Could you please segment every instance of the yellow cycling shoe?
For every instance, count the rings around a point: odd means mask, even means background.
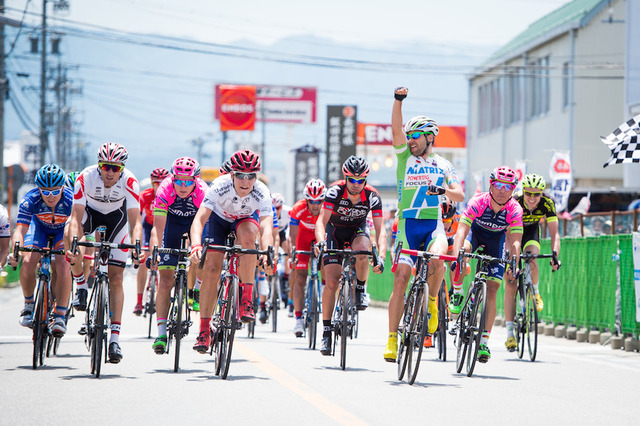
[[[517,347],[517,343],[515,337],[509,337],[505,343],[506,348],[508,352],[513,352],[515,351]]]
[[[538,312],[542,311],[544,307],[544,303],[542,298],[540,294],[536,294],[535,296],[536,302],[536,308]]]
[[[435,300],[432,304],[430,300],[429,304],[429,308],[428,310],[430,314],[430,316],[428,322],[428,333],[431,334],[435,333],[438,327],[438,309]]]
[[[396,362],[398,349],[397,346],[397,333],[390,333],[387,344],[386,344],[383,356],[386,362]]]

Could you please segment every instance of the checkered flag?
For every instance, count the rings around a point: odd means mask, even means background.
[[[633,163],[640,163],[640,114],[622,124],[607,137],[601,137],[602,142],[606,144],[611,151],[611,158],[602,167],[606,167],[610,164]]]

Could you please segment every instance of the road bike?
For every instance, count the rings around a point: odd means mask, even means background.
[[[97,248],[98,252],[96,256],[97,262],[97,269],[94,284],[87,305],[86,316],[84,328],[85,332],[85,344],[90,352],[90,358],[91,374],[98,378],[100,377],[103,352],[105,363],[109,362],[108,355],[107,335],[111,324],[111,312],[109,304],[109,286],[108,265],[111,249],[133,249],[132,256],[140,252],[140,243],[138,239],[135,244],[113,243],[105,241],[106,228],[101,226],[97,230],[100,240],[95,242],[79,241],[77,236],[73,237],[71,251],[75,253],[78,246]]]
[[[434,343],[438,351],[438,358],[444,362],[446,362],[446,352],[447,342],[448,326],[450,319],[450,314],[448,306],[449,304],[449,300],[448,287],[446,281],[444,278],[438,293],[438,328],[434,336]]]
[[[429,287],[427,279],[431,259],[441,259],[447,261],[455,261],[457,257],[415,250],[401,248],[403,243],[399,243],[396,250],[392,269],[394,273],[397,266],[400,255],[405,254],[417,257],[416,271],[405,300],[404,308],[398,328],[398,338],[399,342],[397,362],[398,366],[398,380],[402,380],[406,371],[409,384],[413,384],[417,377],[424,345],[425,337],[429,335],[428,330],[428,322],[429,318],[428,307]]]
[[[305,288],[303,312],[302,310],[303,318],[304,332],[308,340],[308,348],[314,350],[316,349],[318,323],[320,322],[321,314],[321,292],[319,274],[318,276],[319,269],[318,265],[319,261],[322,257],[322,251],[317,257],[314,250],[306,251],[296,250],[294,246],[292,253],[292,264],[296,264],[296,256],[301,255],[309,255],[309,264],[311,269],[310,273],[307,277]]]
[[[47,247],[43,248],[20,247],[18,242],[15,243],[13,253],[15,259],[19,259],[19,252],[32,252],[41,254],[40,264],[37,281],[34,304],[30,325],[33,332],[33,345],[32,366],[33,370],[42,365],[46,350],[53,338],[49,326],[54,318],[54,298],[51,287],[51,255],[64,255],[64,250],[54,250],[53,245],[54,237],[49,235]]]
[[[520,257],[520,270],[516,295],[516,302],[514,322],[514,332],[517,344],[517,349],[518,357],[522,359],[524,354],[525,342],[526,344],[531,362],[535,361],[537,354],[538,330],[537,326],[538,322],[538,312],[536,306],[535,290],[532,283],[530,262],[534,259],[539,258],[552,258],[554,263],[558,263],[557,253],[554,250],[552,254],[535,254],[523,253]]]
[[[188,234],[184,233],[181,238],[180,249],[153,247],[152,260],[157,259],[158,255],[173,255],[178,257],[176,268],[175,267],[173,294],[171,295],[167,320],[167,348],[166,353],[169,354],[174,341],[174,372],[178,372],[179,368],[180,352],[181,340],[189,334],[189,329],[192,324],[190,316],[191,311],[188,306],[187,300],[188,292],[188,281],[187,270],[189,263],[189,259],[190,251],[187,245],[188,238]]]
[[[346,370],[346,360],[347,340],[353,338],[357,323],[357,313],[355,296],[356,280],[355,276],[352,272],[355,268],[356,260],[356,256],[362,255],[371,256],[373,260],[374,268],[378,263],[377,248],[374,246],[372,251],[356,251],[349,249],[325,249],[325,253],[342,256],[342,271],[339,280],[339,286],[338,295],[334,310],[331,318],[332,324],[332,328],[335,332],[332,350],[332,355],[335,356],[336,347],[339,339],[340,343],[340,366],[342,370]]]
[[[269,246],[268,250],[245,249],[239,245],[235,245],[235,233],[229,233],[226,246],[213,245],[206,238],[199,267],[203,268],[208,250],[225,253],[225,261],[222,272],[220,285],[218,285],[217,298],[210,325],[211,329],[210,355],[215,354],[215,373],[223,379],[227,379],[230,363],[235,333],[241,326],[238,316],[239,308],[239,279],[237,274],[239,255],[266,255],[268,264],[273,266],[273,247]]]
[[[450,333],[454,336],[454,344],[457,350],[456,359],[456,370],[459,374],[466,365],[466,376],[471,377],[477,360],[480,343],[486,320],[487,276],[491,265],[497,263],[509,264],[507,251],[504,259],[497,258],[479,253],[466,253],[463,248],[456,259],[456,282],[459,278],[460,268],[463,262],[463,257],[477,259],[476,273],[473,281],[469,288],[460,313]]]
[[[158,274],[157,269],[153,268],[149,268],[149,274],[148,278],[147,283],[144,290],[143,303],[144,306],[143,311],[143,317],[148,317],[148,338],[151,338],[151,335],[153,323],[153,318],[156,313],[156,295],[158,283]]]

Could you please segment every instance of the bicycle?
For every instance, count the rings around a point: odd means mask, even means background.
[[[91,374],[99,378],[101,370],[102,355],[104,351],[104,362],[108,363],[108,354],[107,335],[110,328],[110,317],[108,263],[112,249],[132,249],[140,254],[140,243],[137,239],[135,245],[120,243],[105,242],[106,228],[101,226],[97,230],[100,242],[79,241],[77,236],[73,237],[71,251],[75,253],[78,246],[98,248],[97,261],[97,269],[94,284],[87,305],[85,325],[85,344],[90,352],[90,358]]]
[[[51,336],[48,341],[46,355],[48,358],[53,352],[53,355],[57,355],[61,339],[61,337]],[[68,323],[69,319],[74,317],[75,310],[73,304],[73,291],[71,291],[69,299],[67,305],[67,310],[65,316],[65,327]]]
[[[149,315],[148,330],[148,338],[151,338],[151,335],[153,323],[153,317],[156,312],[156,294],[158,283],[158,274],[157,269],[153,268],[149,268],[149,277],[146,286],[145,286],[143,299],[144,303],[143,317],[145,318]]]
[[[514,321],[514,332],[517,344],[518,357],[522,360],[524,353],[525,341],[527,346],[531,362],[535,361],[537,353],[538,330],[537,326],[538,322],[538,312],[536,306],[535,292],[531,278],[531,274],[530,263],[532,259],[541,258],[549,258],[553,259],[554,263],[558,263],[557,252],[553,251],[552,254],[535,254],[523,253],[520,257],[520,270],[516,295],[516,305]]]
[[[179,368],[180,349],[182,338],[189,334],[189,328],[192,324],[190,317],[190,310],[187,302],[188,284],[187,270],[189,259],[190,251],[187,246],[188,235],[184,233],[181,238],[180,249],[154,247],[152,254],[152,259],[155,260],[159,254],[165,254],[178,256],[178,262],[176,266],[174,278],[175,282],[173,289],[173,294],[170,299],[170,303],[167,320],[167,348],[166,353],[169,354],[172,341],[175,341],[174,368],[174,372],[178,372]]]
[[[486,316],[487,278],[490,265],[494,263],[509,263],[507,251],[505,259],[501,259],[486,255],[474,253],[466,253],[463,248],[456,259],[456,280],[458,280],[463,257],[478,259],[474,280],[469,289],[462,308],[454,326],[450,332],[454,337],[454,344],[457,348],[456,361],[456,370],[459,374],[465,365],[466,358],[466,373],[468,377],[472,376],[477,359],[482,333],[485,328]],[[514,260],[511,266],[515,266]]]
[[[448,325],[450,318],[450,314],[448,306],[449,304],[449,295],[446,280],[443,280],[438,293],[438,328],[435,334],[435,344],[438,350],[438,358],[444,362],[446,362],[446,348],[447,344],[446,342],[448,331]]]
[[[457,257],[423,251],[407,249],[403,249],[401,241],[396,248],[392,271],[396,269],[400,255],[405,254],[417,257],[416,272],[409,289],[400,323],[398,327],[399,344],[397,361],[398,365],[398,380],[402,380],[406,371],[409,384],[413,384],[417,377],[425,338],[428,334],[428,322],[429,318],[428,307],[429,286],[427,281],[430,259],[441,259],[447,261],[457,260]]]
[[[275,272],[269,279],[269,295],[267,299],[266,304],[267,315],[271,318],[272,332],[277,332],[277,321],[278,311],[281,309],[279,304],[282,299],[282,281],[280,275]],[[283,256],[284,252],[279,255]]]
[[[20,252],[32,252],[42,254],[38,275],[34,304],[34,308],[31,319],[31,326],[33,333],[33,344],[32,367],[34,370],[43,365],[43,359],[45,355],[45,351],[49,345],[49,339],[53,338],[49,326],[54,317],[54,299],[51,287],[51,255],[64,255],[64,250],[54,250],[53,245],[54,237],[49,235],[47,247],[43,248],[20,247],[18,242],[15,243],[13,253],[17,260]]]
[[[372,256],[374,267],[378,264],[377,248],[374,245],[372,251],[354,251],[350,249],[325,249],[326,253],[329,253],[343,256],[342,267],[342,271],[339,281],[338,298],[332,316],[332,329],[335,330],[332,351],[332,355],[335,356],[336,346],[339,338],[340,342],[340,366],[342,370],[346,370],[346,358],[347,338],[353,339],[355,330],[357,323],[357,311],[355,301],[355,274],[352,274],[352,270],[355,270],[356,256],[361,255]]]
[[[322,251],[316,258],[314,250],[306,251],[298,250],[292,249],[292,263],[295,264],[297,255],[301,254],[310,256],[309,263],[311,267],[311,272],[306,281],[303,311],[303,316],[304,332],[308,340],[308,349],[316,350],[317,333],[317,329],[321,316],[321,306],[320,299],[321,295],[320,280],[318,274],[318,263],[322,256]]]
[[[215,373],[223,379],[227,379],[231,357],[235,332],[242,326],[238,320],[239,298],[239,279],[237,274],[239,254],[267,255],[267,261],[270,267],[273,263],[273,246],[263,251],[255,249],[244,249],[239,245],[235,245],[235,233],[231,232],[227,239],[227,245],[223,246],[213,245],[206,238],[199,267],[203,268],[206,258],[206,253],[211,250],[225,253],[225,261],[222,272],[220,285],[218,285],[217,300],[210,324],[211,332],[210,356],[215,352]]]

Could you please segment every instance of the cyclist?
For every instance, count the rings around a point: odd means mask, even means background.
[[[297,250],[307,251],[311,250],[315,237],[316,222],[320,213],[326,193],[326,187],[323,181],[319,179],[313,179],[306,183],[304,191],[305,199],[297,201],[290,210],[290,235],[291,241],[295,241],[295,246]],[[304,303],[305,286],[309,263],[309,255],[300,254],[296,258],[296,264],[292,266],[296,272],[294,275],[292,292],[295,318],[294,334],[298,337],[303,337],[304,329],[302,314]]]
[[[479,246],[484,246],[484,251],[487,255],[499,258],[503,258],[503,250],[505,249],[519,257],[522,234],[522,221],[523,211],[518,202],[511,196],[518,182],[516,172],[511,168],[504,165],[493,170],[490,175],[490,191],[471,197],[461,217],[454,241],[453,248],[453,253],[457,253],[463,248],[467,251],[475,251]],[[485,363],[491,358],[488,342],[496,314],[496,297],[504,272],[505,266],[501,263],[490,267],[487,283],[485,331],[483,329],[478,355],[478,361]],[[462,267],[459,281],[453,283],[454,292],[450,304],[450,311],[454,314],[460,314],[463,297],[462,279],[467,273],[466,267]],[[510,280],[518,274],[509,269],[507,275]]]
[[[201,204],[208,186],[200,177],[200,166],[196,160],[188,157],[182,157],[175,160],[171,168],[171,173],[158,187],[153,210],[154,218],[149,247],[159,246],[179,249],[182,235],[189,232],[194,218]],[[161,256],[158,264],[159,276],[159,285],[156,299],[158,335],[152,347],[155,353],[164,355],[167,345],[167,318],[170,302],[171,290],[174,285],[174,273],[178,260],[178,256],[166,254]]]
[[[36,173],[35,180],[37,187],[26,193],[19,206],[17,225],[13,235],[12,245],[17,242],[20,246],[38,248],[46,248],[50,234],[54,236],[53,247],[57,250],[63,248],[65,224],[71,213],[73,200],[73,192],[64,186],[66,176],[63,170],[56,164],[48,164],[41,167]],[[65,318],[72,284],[68,265],[63,256],[55,256],[52,260],[52,266],[57,272],[52,283],[52,290],[55,297],[55,315],[54,320],[50,327],[52,334],[56,337],[62,337],[66,332]],[[34,292],[36,284],[36,268],[42,254],[33,252],[26,252],[23,256],[23,262],[20,271],[20,282],[25,300],[25,304],[21,313],[20,325],[25,326],[31,325],[31,318],[34,307]],[[11,266],[17,266],[17,260],[12,253],[7,260]]]
[[[540,254],[540,248],[539,221],[544,218],[547,224],[551,240],[551,247],[553,251],[560,252],[560,239],[558,221],[553,200],[543,193],[546,183],[543,177],[537,174],[527,174],[523,179],[522,184],[523,194],[516,198],[523,210],[523,226],[522,251],[529,254]],[[505,346],[509,352],[515,351],[517,344],[514,334],[515,296],[517,289],[517,282],[506,281],[504,298],[505,320],[508,334]],[[539,272],[537,258],[530,261],[531,278],[535,292],[537,310],[542,311],[544,304],[538,290]],[[561,265],[551,260],[551,265],[554,272]]]
[[[379,251],[378,265],[373,269],[375,273],[382,273],[386,251],[386,233],[383,220],[381,199],[377,191],[366,183],[371,168],[363,157],[350,156],[344,163],[342,169],[345,179],[331,186],[327,191],[323,206],[316,223],[315,238],[319,246],[324,246],[328,249],[344,249],[348,243],[353,251],[371,250],[371,241],[366,220],[368,212],[372,212]],[[323,259],[326,286],[322,296],[323,336],[321,351],[322,355],[331,355],[331,317],[333,313],[339,277],[341,273],[341,256],[325,253]],[[368,257],[360,255],[356,261],[356,283],[355,296],[357,310],[367,309],[367,301],[365,293],[365,286],[369,271]],[[314,249],[319,252],[319,247]]]
[[[115,243],[130,243],[130,236],[135,240],[141,240],[139,192],[139,184],[132,172],[124,167],[129,155],[126,148],[118,143],[108,142],[100,147],[98,153],[98,163],[85,168],[77,178],[75,185],[74,202],[68,229],[68,242],[75,236],[79,239],[94,232],[100,226],[106,226],[106,240]],[[113,249],[111,253],[108,270],[111,316],[111,330],[108,348],[109,362],[118,364],[123,357],[119,342],[124,296],[122,282],[128,251]],[[73,304],[78,311],[86,311],[88,290],[81,262],[84,250],[81,246],[75,253],[67,250],[67,257],[70,262],[74,280],[77,286],[76,299]],[[137,263],[138,253],[134,253],[134,262]]]
[[[199,262],[202,254],[202,236],[205,225],[208,220],[208,231],[207,236],[214,245],[225,245],[230,232],[235,231],[237,244],[249,249],[255,249],[256,236],[259,236],[260,246],[264,250],[273,245],[273,217],[271,196],[266,186],[257,180],[257,174],[260,170],[260,157],[250,150],[240,150],[233,154],[230,160],[232,172],[218,177],[210,186],[192,224],[190,233],[191,239],[191,257],[193,262]],[[200,295],[200,303],[201,315],[200,332],[193,349],[204,354],[210,345],[210,322],[217,296],[217,288],[221,272],[224,254],[212,250],[206,258],[204,275]],[[255,320],[252,296],[256,265],[255,256],[239,256],[238,274],[240,281],[239,296],[239,315],[242,322],[251,322]],[[265,265],[267,274],[272,275],[273,269]],[[266,259],[262,255],[260,260],[263,265]]]
[[[267,320],[267,316],[266,301],[269,295],[269,284],[265,270],[262,268],[257,268],[256,273],[257,292],[260,311],[259,315],[259,319],[262,324],[265,324]],[[278,212],[274,203],[272,195],[272,206],[271,206],[273,215],[272,220],[273,227],[272,230],[272,237],[275,247],[279,247],[280,243]],[[277,250],[274,254],[274,262],[278,262],[278,253]],[[258,178],[263,184],[268,185],[265,179]]]
[[[150,175],[152,186],[140,192],[140,212],[142,216],[142,233],[143,237],[141,243],[143,250],[148,250],[150,237],[154,219],[154,215],[153,208],[157,190],[161,182],[168,176],[169,172],[164,168],[157,168],[152,171]],[[144,289],[147,279],[148,269],[143,261],[145,256],[141,253],[140,264],[137,274],[137,301],[133,312],[137,317],[143,313],[144,307],[142,303]]]
[[[424,245],[424,249],[434,253],[443,254],[447,252],[447,241],[441,218],[439,195],[445,194],[451,199],[459,202],[464,199],[464,194],[453,166],[449,161],[433,152],[433,148],[439,129],[435,121],[425,116],[416,116],[409,120],[403,127],[402,102],[407,95],[408,89],[400,87],[395,90],[392,112],[392,123],[393,143],[398,162],[397,171],[398,213],[397,241],[402,243],[404,248],[419,249]],[[404,298],[416,257],[401,254],[394,275],[393,289],[389,301],[388,339],[382,357],[389,362],[395,362],[397,357],[397,332],[404,305]],[[428,333],[433,334],[438,327],[437,300],[438,292],[445,273],[444,261],[437,259],[430,259],[432,267],[428,278],[429,288],[428,309],[430,316],[428,322]]]
[[[284,196],[279,193],[273,193],[272,195],[273,205],[276,210],[277,216],[279,245],[287,255],[291,254],[291,241],[295,241],[290,236],[291,231],[290,224],[290,215],[291,207],[284,204]],[[292,292],[289,283],[291,272],[291,268],[288,262],[284,261],[284,270],[281,283],[283,304],[289,308],[289,316],[293,316],[294,304],[293,300],[289,297]]]

